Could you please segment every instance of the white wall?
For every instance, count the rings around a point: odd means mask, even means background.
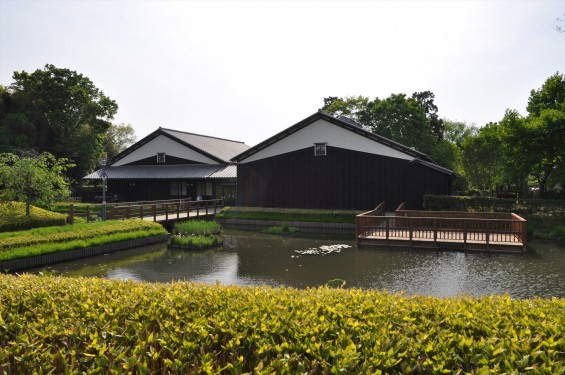
[[[335,147],[384,156],[402,159],[412,161],[414,157],[392,148],[374,141],[355,133],[321,119],[271,145],[240,162],[242,164],[311,147],[313,152],[314,143],[327,143],[328,146]]]
[[[159,136],[145,144],[138,149],[127,155],[123,158],[112,164],[112,166],[118,166],[130,163],[150,157],[156,157],[156,153],[166,153],[167,156],[172,156],[204,163],[209,163],[216,164],[217,162],[212,159],[201,154],[163,135],[159,135]]]

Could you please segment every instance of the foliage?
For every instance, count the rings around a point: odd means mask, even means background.
[[[188,220],[184,221],[176,222],[173,229],[173,234],[180,234],[184,236],[206,236],[219,234],[221,232],[221,228],[220,224],[214,221],[198,220]]]
[[[36,154],[29,154],[21,157],[10,153],[0,154],[0,183],[3,193],[0,197],[4,200],[10,201],[15,200],[24,202],[26,205],[26,215],[30,216],[30,206],[33,205],[44,207],[48,207],[54,202],[63,198],[69,195],[68,183],[63,176],[66,170],[72,166],[66,159],[57,159],[52,155],[48,153]]]
[[[89,78],[68,69],[60,68],[47,64],[43,70],[39,69],[31,73],[23,72],[14,72],[12,85],[8,89],[0,92],[4,110],[0,112],[0,134],[7,134],[11,137],[0,143],[1,151],[12,152],[16,149],[30,149],[35,148],[41,151],[49,152],[59,158],[64,157],[70,159],[77,166],[70,171],[70,176],[76,180],[80,179],[95,166],[103,151],[103,141],[111,120],[117,111],[118,105],[100,91]]]
[[[331,210],[309,209],[277,208],[245,207],[224,207],[216,216],[217,219],[237,219],[260,220],[286,221],[291,222],[295,221],[310,222],[350,223],[355,223],[355,217],[360,212],[345,210]]]
[[[2,202],[0,205],[0,232],[7,231],[11,231],[24,230],[32,228],[60,225],[65,225],[67,216],[65,215],[49,211],[33,206],[30,207],[30,215],[26,215],[26,207],[24,203],[18,202]]]
[[[284,225],[279,226],[275,226],[269,227],[263,230],[263,232],[267,234],[286,235],[292,234],[298,231],[299,230],[295,227],[290,226],[286,223],[282,224]]]
[[[27,231],[0,233],[0,261],[16,259],[32,256],[100,245],[131,239],[146,237],[167,233],[160,224],[137,219],[120,221],[109,221],[84,224],[78,224],[55,227],[40,228]]]
[[[104,150],[109,161],[132,144],[136,141],[136,137],[135,132],[133,128],[130,124],[125,124],[111,124],[107,131],[105,135],[104,144]]]
[[[510,373],[531,371],[535,373],[563,373],[565,342],[563,335],[565,300],[557,298],[547,299],[515,300],[507,296],[441,298],[392,294],[386,292],[323,288],[302,290],[286,288],[221,286],[206,286],[183,282],[166,284],[84,278],[70,278],[24,275],[19,277],[0,274],[0,373],[164,373],[175,374],[198,373],[360,373]]]
[[[198,220],[189,220],[175,223],[169,243],[181,247],[190,249],[199,250],[216,246],[222,243],[222,240],[217,236],[221,233],[221,228],[220,224],[214,221]]]

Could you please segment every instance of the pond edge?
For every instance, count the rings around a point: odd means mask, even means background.
[[[122,241],[113,243],[90,247],[59,252],[0,262],[0,272],[10,272],[20,271],[32,268],[41,267],[56,263],[84,258],[99,255],[116,252],[122,250],[149,245],[156,244],[161,242],[166,243],[171,234],[164,234],[162,235],[152,236],[148,237]]]

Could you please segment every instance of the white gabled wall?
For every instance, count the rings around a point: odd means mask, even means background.
[[[313,123],[290,135],[260,151],[241,161],[242,164],[303,149],[311,146],[313,154],[314,143],[327,143],[328,146],[335,147],[362,152],[407,160],[412,161],[414,157],[345,129],[321,119]]]
[[[168,156],[172,156],[204,163],[209,163],[214,164],[218,162],[175,141],[163,135],[159,135],[159,136],[150,141],[131,153],[127,155],[123,158],[112,164],[112,166],[119,166],[150,157],[156,157],[156,154],[164,152]]]

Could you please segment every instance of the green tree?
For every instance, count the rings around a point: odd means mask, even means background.
[[[27,155],[21,156],[10,153],[0,154],[0,189],[2,189],[0,196],[3,200],[10,200],[23,201],[26,205],[26,215],[30,216],[30,206],[34,205],[42,207],[47,207],[54,202],[68,196],[70,193],[68,186],[68,182],[64,176],[67,169],[72,166],[67,159],[58,159],[49,153],[35,154],[28,153]]]
[[[497,123],[490,123],[480,129],[476,136],[470,137],[463,141],[463,164],[466,176],[472,188],[478,189],[483,195],[488,194],[494,190],[502,174],[502,155],[500,145],[501,144],[499,126]]]
[[[111,125],[110,121],[117,111],[117,104],[96,87],[90,79],[74,71],[47,64],[43,70],[37,70],[31,74],[24,71],[14,73],[13,77],[14,81],[9,90],[15,104],[11,110],[21,114],[16,123],[21,127],[32,123],[35,128],[32,139],[21,141],[31,143],[31,147],[51,153],[57,157],[66,157],[77,165],[68,175],[77,180],[94,168],[102,153],[105,134]],[[9,124],[5,115],[0,127],[7,131],[14,131],[14,118]]]
[[[135,132],[133,128],[130,124],[112,124],[108,130],[105,135],[104,145],[104,149],[107,156],[109,160],[124,150],[136,141],[136,137]]]

